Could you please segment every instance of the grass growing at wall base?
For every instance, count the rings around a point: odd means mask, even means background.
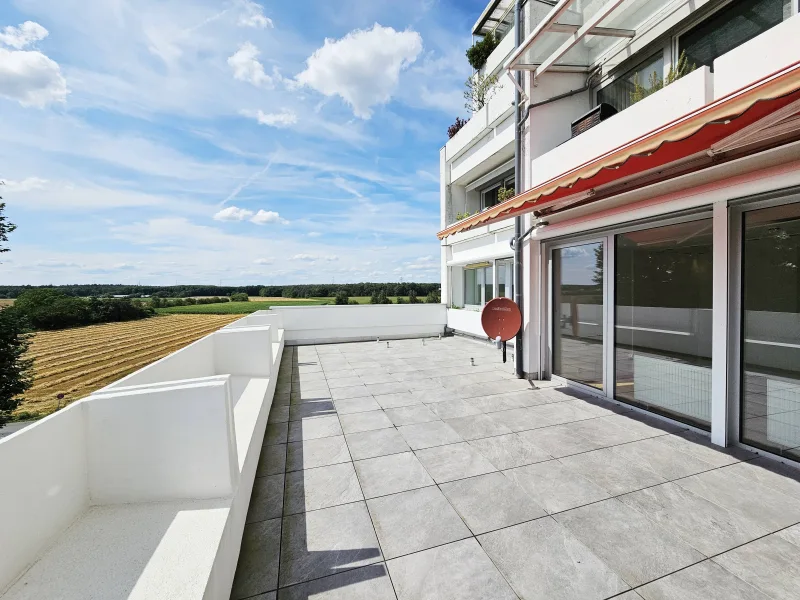
[[[158,314],[249,314],[258,310],[266,310],[273,306],[309,306],[327,304],[332,304],[332,300],[327,299],[321,300],[311,299],[307,300],[265,301],[235,302],[213,304],[180,306],[155,309]]]

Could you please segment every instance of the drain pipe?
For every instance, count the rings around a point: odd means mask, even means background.
[[[514,356],[515,360],[515,373],[518,378],[524,378],[523,347],[524,314],[523,307],[523,290],[522,243],[521,238],[523,225],[521,216],[516,216],[514,226],[514,300],[523,316],[522,326],[516,336]],[[516,82],[515,90],[514,117],[515,146],[514,153],[515,179],[515,193],[519,194],[522,190],[521,157],[521,133],[520,129],[521,121],[520,109],[521,99],[520,89],[522,82],[521,71],[517,70],[514,75]],[[523,38],[521,28],[521,6],[522,0],[516,0],[514,15],[515,37],[515,49],[520,46]]]

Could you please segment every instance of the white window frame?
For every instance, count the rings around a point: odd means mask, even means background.
[[[513,256],[508,256],[495,259],[487,259],[485,262],[491,263],[475,269],[467,269],[465,265],[462,269],[464,272],[463,276],[462,291],[462,305],[464,309],[478,310],[482,309],[487,302],[485,295],[485,284],[480,288],[481,304],[466,304],[466,289],[467,283],[466,270],[477,270],[481,269],[492,268],[492,290],[493,294],[492,299],[499,297],[499,272],[498,263],[509,260],[513,260]],[[513,288],[513,282],[506,282],[505,285]],[[513,269],[512,271],[512,280],[513,278]]]
[[[515,179],[515,176],[512,169],[511,172],[501,176],[499,180],[480,189],[480,204],[479,211],[485,211],[488,207],[486,206],[485,197],[487,193],[497,189],[506,187],[510,180],[513,187]]]

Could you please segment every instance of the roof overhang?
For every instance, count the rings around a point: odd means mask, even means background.
[[[464,219],[439,232],[439,239],[483,225],[487,225],[510,217],[532,212],[538,216],[579,206],[626,191],[715,165],[729,157],[739,157],[762,150],[770,144],[787,143],[800,137],[800,61],[743,89],[733,92],[705,106],[601,155],[487,210]]]
[[[674,9],[672,2],[661,0],[599,0],[595,2],[579,2],[575,0],[559,0],[504,63],[505,70],[530,71],[535,79],[547,71],[560,72],[566,70],[588,71],[592,65],[597,63],[601,56],[621,40],[635,37],[638,29],[645,27],[665,11]]]
[[[490,0],[473,27],[472,32],[473,35],[485,35],[496,28],[507,17],[507,13],[512,10],[515,0]]]

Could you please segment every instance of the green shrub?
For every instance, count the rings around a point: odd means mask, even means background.
[[[431,304],[436,304],[441,303],[440,290],[432,290],[426,297],[425,302]]]
[[[349,304],[349,298],[346,291],[342,289],[337,291],[335,298],[335,305],[345,305]]]
[[[485,64],[488,58],[500,42],[491,31],[482,39],[474,43],[466,52],[466,56],[470,65],[476,70],[480,70]]]
[[[248,294],[244,293],[232,293],[230,296],[230,301],[233,302],[245,302],[249,301],[249,297]]]

